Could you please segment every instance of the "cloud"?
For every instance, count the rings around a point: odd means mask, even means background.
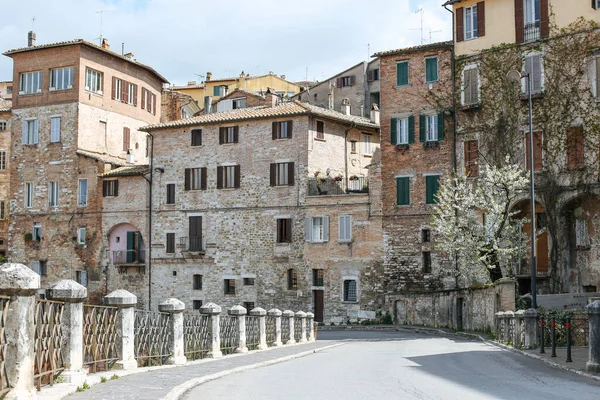
[[[120,52],[122,42],[126,52],[133,52],[138,60],[155,68],[173,83],[184,84],[188,81],[202,79],[194,75],[212,71],[215,78],[239,74],[242,70],[247,73],[261,74],[273,71],[278,74],[285,74],[289,80],[303,80],[308,69],[308,78],[322,80],[363,60],[367,60],[374,52],[420,44],[421,14],[414,11],[423,8],[423,36],[426,44],[430,41],[429,31],[442,31],[431,33],[433,41],[451,40],[451,15],[442,8],[440,0],[425,0],[418,2],[406,0],[373,0],[369,2],[354,0],[305,0],[298,2],[283,2],[279,0],[223,0],[219,1],[165,0],[75,0],[35,0],[16,2],[3,0],[10,4],[3,5],[3,14],[17,16],[0,28],[0,49],[4,50],[26,46],[27,32],[32,29],[32,20],[34,16],[38,44],[81,38],[98,43],[100,32],[100,9],[108,10],[102,14],[102,35],[110,40],[112,50]],[[0,80],[11,79],[12,61],[5,56],[0,61]]]

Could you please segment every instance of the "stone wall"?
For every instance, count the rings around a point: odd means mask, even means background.
[[[0,151],[5,152],[5,168],[0,170],[0,202],[4,202],[4,213],[3,218],[0,218],[0,254],[7,255],[10,202],[10,180],[11,148],[12,116],[10,111],[0,112],[0,122],[6,123],[6,130],[0,130]],[[0,103],[2,103],[1,98]]]

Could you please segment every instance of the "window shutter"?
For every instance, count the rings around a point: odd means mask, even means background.
[[[325,242],[329,241],[329,217],[327,216],[323,216],[323,241]]]
[[[271,163],[270,166],[270,186],[276,186],[276,174],[277,164],[275,163]]]
[[[532,68],[531,72],[532,76],[532,92],[537,92],[541,91],[542,87],[542,81],[541,72],[542,74],[541,68],[542,56],[538,54],[531,57]]]
[[[112,85],[111,98],[114,100],[116,97],[116,77],[113,76],[112,79]]]
[[[157,98],[155,94],[152,94],[152,98],[153,102],[152,100],[153,108],[152,112],[155,116],[156,114],[156,98]]]
[[[241,172],[241,170],[240,165],[236,165],[235,167],[234,165],[234,174],[235,178],[234,187],[236,188],[240,188]]]
[[[373,70],[369,70],[368,72],[367,70],[367,79],[369,82],[373,81]]]
[[[238,143],[239,141],[239,126],[235,126],[234,129],[234,143]]]
[[[203,168],[201,168],[201,185],[200,189],[202,190],[206,190],[207,188],[207,168],[205,167]]]
[[[134,97],[133,100],[133,105],[136,106],[137,106],[138,94],[138,86],[134,84],[133,85],[133,93]]]
[[[224,142],[224,136],[226,131],[224,130],[227,129],[223,127],[219,127],[219,144],[223,144]]]
[[[515,0],[515,7],[514,5],[515,13],[515,18],[516,40],[517,43],[524,43],[524,19],[523,0]]]
[[[312,242],[312,217],[306,217],[305,220],[305,241],[308,242]]]
[[[351,86],[355,85],[356,81],[356,77],[353,75],[351,76],[350,77],[350,84]]]
[[[392,117],[390,126],[391,128],[391,134],[390,143],[393,145],[397,144],[398,140],[397,139],[397,119],[393,118]]]
[[[342,86],[342,78],[337,78],[336,82],[336,86],[337,88],[341,88]]]
[[[408,119],[408,128],[409,130],[408,135],[409,143],[414,143],[414,127],[415,121],[414,116],[410,115]]]
[[[456,42],[460,42],[464,40],[464,9],[465,8],[461,7],[456,9]]]
[[[294,179],[295,171],[294,166],[294,162],[289,162],[288,165],[288,183],[291,187],[292,186],[295,184]]]
[[[217,189],[222,189],[223,187],[223,168],[222,166],[218,166],[217,169]]]
[[[121,81],[121,102],[125,103],[127,102],[128,90],[128,83],[125,81]]]
[[[338,216],[338,239],[339,241],[346,240],[345,234],[346,216],[342,215]]]
[[[124,127],[123,130],[123,151],[128,151],[130,147],[130,129],[126,127]]]
[[[118,195],[118,190],[119,182],[120,181],[116,180],[114,182],[114,197],[117,197]]]
[[[591,0],[591,4],[593,9],[597,9],[597,0]]]
[[[401,86],[409,84],[408,83],[408,68],[409,70],[408,62],[399,62],[401,63],[397,63],[397,86]]]
[[[290,139],[292,138],[293,126],[293,121],[289,120],[291,121],[287,121],[287,133],[288,139]]]
[[[28,144],[28,124],[26,120],[23,120],[22,123],[22,144]]]
[[[410,205],[410,177],[400,177],[396,178],[397,192],[397,205]]]
[[[420,140],[420,142],[425,142],[426,140],[426,116],[424,115],[420,115],[419,120]]]
[[[272,122],[272,139],[275,140],[278,138],[278,130],[279,122]]]
[[[444,114],[443,112],[438,114],[438,141],[440,141],[444,139],[444,130],[445,132],[444,125]]]
[[[102,193],[103,197],[105,197],[107,196],[108,188],[108,181],[103,181],[102,189]]]
[[[478,30],[478,37],[486,36],[485,35],[485,1],[481,1],[477,3],[477,8]]]
[[[146,89],[142,87],[141,90],[141,109],[145,109],[146,101],[146,93],[145,95]]]
[[[286,222],[285,231],[286,229],[286,238],[288,242],[292,242],[292,219],[287,219]]]
[[[34,128],[33,139],[33,143],[35,144],[39,143],[39,120],[36,119],[34,122]]]
[[[548,0],[540,0],[540,37],[544,38],[548,37],[549,33],[549,4]]]
[[[191,182],[191,169],[187,168],[186,167],[184,174],[184,189],[185,191],[189,191],[190,190]]]

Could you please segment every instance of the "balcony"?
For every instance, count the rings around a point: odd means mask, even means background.
[[[145,264],[145,250],[116,250],[112,252],[112,261],[113,265],[122,266],[139,266]]]
[[[204,253],[202,242],[202,236],[192,236],[188,237],[180,237],[180,242],[179,246],[184,249],[181,251],[185,252]]]
[[[540,21],[536,21],[531,23],[526,23],[524,26],[524,42],[531,42],[540,39]]]
[[[351,177],[348,181],[348,187],[346,187],[345,179],[337,180],[334,178],[317,178],[308,180],[308,196],[335,195],[360,194],[369,193],[368,185],[368,181],[366,177]]]

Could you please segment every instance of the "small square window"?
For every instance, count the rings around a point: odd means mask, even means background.
[[[292,224],[292,219],[285,219],[277,219],[277,243],[290,243],[292,240],[291,234]]]
[[[243,306],[248,312],[255,308],[255,303],[253,302],[243,302]]]
[[[422,253],[423,263],[423,273],[428,274],[430,274],[432,270],[431,259],[431,252],[424,252]]]
[[[202,129],[193,129],[191,132],[191,146],[201,146],[202,144]]]
[[[295,269],[288,269],[287,274],[287,289],[290,290],[295,290],[298,288],[297,281],[297,275]]]
[[[235,284],[235,279],[225,279],[224,282],[224,294],[229,295],[235,295],[236,291]]]
[[[324,139],[324,122],[322,121],[317,121],[317,131],[316,138],[319,139]]]
[[[203,304],[203,301],[201,300],[193,300],[193,309],[196,310],[200,310]]]
[[[343,297],[344,301],[351,302],[357,302],[357,281],[355,280],[344,280],[344,295]]]
[[[247,277],[243,278],[243,285],[246,286],[254,286],[255,284],[255,278],[251,277]]]
[[[423,243],[427,243],[431,241],[431,233],[430,229],[422,229],[421,233],[422,237],[422,241]]]
[[[193,290],[202,290],[202,275],[198,274],[194,274],[193,277]]]
[[[312,270],[313,274],[313,286],[324,286],[324,270],[322,269],[314,269]]]

